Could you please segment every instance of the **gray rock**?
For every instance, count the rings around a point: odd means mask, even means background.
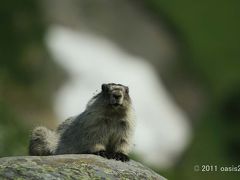
[[[144,179],[156,179],[165,180],[165,178],[139,163],[132,160],[126,163],[118,161],[105,159],[99,156],[91,155],[59,155],[55,156],[31,156],[9,157],[0,158],[0,179],[31,179],[35,180],[40,179],[101,179],[137,179],[135,180]]]

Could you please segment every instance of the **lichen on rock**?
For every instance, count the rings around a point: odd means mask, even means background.
[[[67,179],[125,179],[123,180],[131,179],[129,180],[136,179],[136,180],[143,179],[154,179],[165,180],[165,178],[156,173],[150,169],[137,162],[131,160],[127,163],[119,161],[106,159],[99,156],[91,155],[83,155],[68,155],[46,156],[30,156],[8,157],[0,158],[0,179],[19,179],[17,180],[26,179]]]

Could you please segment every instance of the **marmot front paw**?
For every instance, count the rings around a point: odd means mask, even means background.
[[[105,158],[108,158],[108,155],[106,151],[102,150],[94,153],[93,154],[101,156]]]
[[[108,159],[112,159],[119,160],[123,162],[129,161],[129,157],[126,155],[120,152],[110,152],[112,153],[108,153],[107,156]]]

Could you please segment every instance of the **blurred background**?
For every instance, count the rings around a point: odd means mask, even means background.
[[[236,167],[240,170],[240,53],[239,45],[240,41],[240,10],[240,2],[234,0],[206,1],[126,0],[44,0],[40,1],[22,0],[3,0],[0,4],[0,142],[0,157],[19,155],[27,155],[28,139],[32,128],[38,125],[54,128],[67,117],[78,114],[83,111],[87,102],[92,96],[100,91],[101,84],[111,82],[121,83],[129,86],[137,118],[137,125],[134,140],[134,150],[130,157],[136,160],[142,162],[169,179],[183,180],[202,179],[239,179],[240,172],[221,172],[219,167]],[[218,166],[218,172],[205,172],[197,171],[196,165],[203,165]]]

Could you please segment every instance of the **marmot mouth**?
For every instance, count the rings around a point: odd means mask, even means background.
[[[112,104],[113,107],[117,107],[122,105],[118,103],[117,103]]]

